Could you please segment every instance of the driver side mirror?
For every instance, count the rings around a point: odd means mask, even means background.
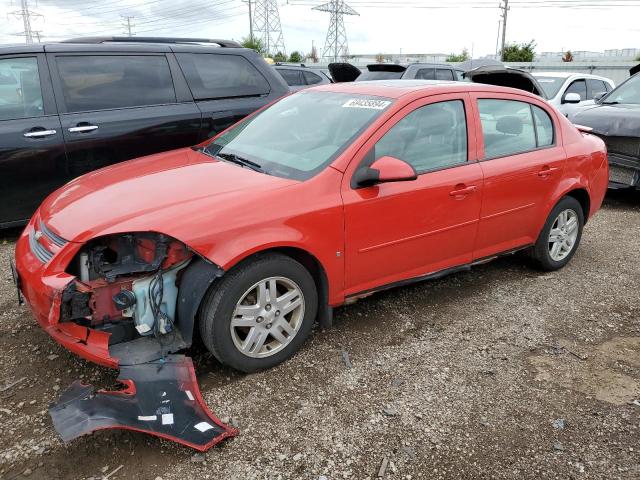
[[[562,103],[577,104],[581,102],[581,97],[578,93],[570,92],[572,93],[567,93],[562,100]]]
[[[405,181],[409,181],[417,179],[417,173],[413,167],[405,161],[391,156],[383,156],[375,161],[368,167],[361,168],[355,173],[354,178],[356,184],[360,187],[371,186],[380,183],[396,182]]]

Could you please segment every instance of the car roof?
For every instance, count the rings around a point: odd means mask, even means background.
[[[607,78],[591,74],[576,72],[563,72],[553,71],[549,72],[545,71],[541,71],[537,72],[531,72],[532,75],[536,77],[541,76],[561,78],[568,78],[572,77],[589,78],[603,80],[608,80]]]
[[[422,93],[434,94],[477,91],[518,94],[540,100],[539,96],[517,89],[478,83],[434,80],[400,80],[382,80],[355,82],[345,82],[313,87],[305,90],[305,92],[322,91],[378,96],[397,99],[407,95]]]

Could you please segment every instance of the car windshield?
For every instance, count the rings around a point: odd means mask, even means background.
[[[375,119],[391,104],[392,100],[384,97],[328,92],[302,92],[284,98],[261,112],[239,123],[218,137],[204,149],[205,153],[239,163],[243,160],[248,160],[248,166],[276,176],[301,180],[308,179],[322,170],[332,161]]]
[[[614,104],[618,103],[623,104],[640,104],[640,75],[636,75],[628,80],[613,91],[602,100],[602,104]]]
[[[551,99],[551,98],[555,97],[566,80],[566,77],[556,77],[544,76],[534,75],[535,78],[542,88],[547,98]]]

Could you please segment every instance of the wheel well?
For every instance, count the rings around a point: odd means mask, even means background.
[[[293,247],[280,247],[262,251],[258,253],[273,252],[277,252],[289,256],[303,265],[310,273],[315,281],[318,292],[318,296],[321,305],[328,303],[328,279],[325,270],[315,256],[314,256],[305,250]]]
[[[584,221],[587,222],[589,216],[590,208],[590,198],[588,192],[584,189],[576,189],[567,193],[566,195],[575,198],[579,202],[582,208],[584,216]]]

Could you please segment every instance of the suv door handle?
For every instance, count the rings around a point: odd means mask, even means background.
[[[475,192],[477,188],[475,185],[467,186],[466,187],[463,183],[462,185],[456,185],[455,189],[448,194],[452,197],[456,197],[465,196],[467,195]]]
[[[54,129],[51,129],[47,130],[39,130],[31,131],[24,133],[24,137],[31,138],[40,138],[54,135],[58,132]]]
[[[559,168],[555,167],[551,167],[545,166],[536,174],[540,177],[545,177],[549,176]]]
[[[94,131],[94,130],[98,129],[98,125],[82,125],[80,126],[71,127],[67,130],[72,133],[82,133]]]

